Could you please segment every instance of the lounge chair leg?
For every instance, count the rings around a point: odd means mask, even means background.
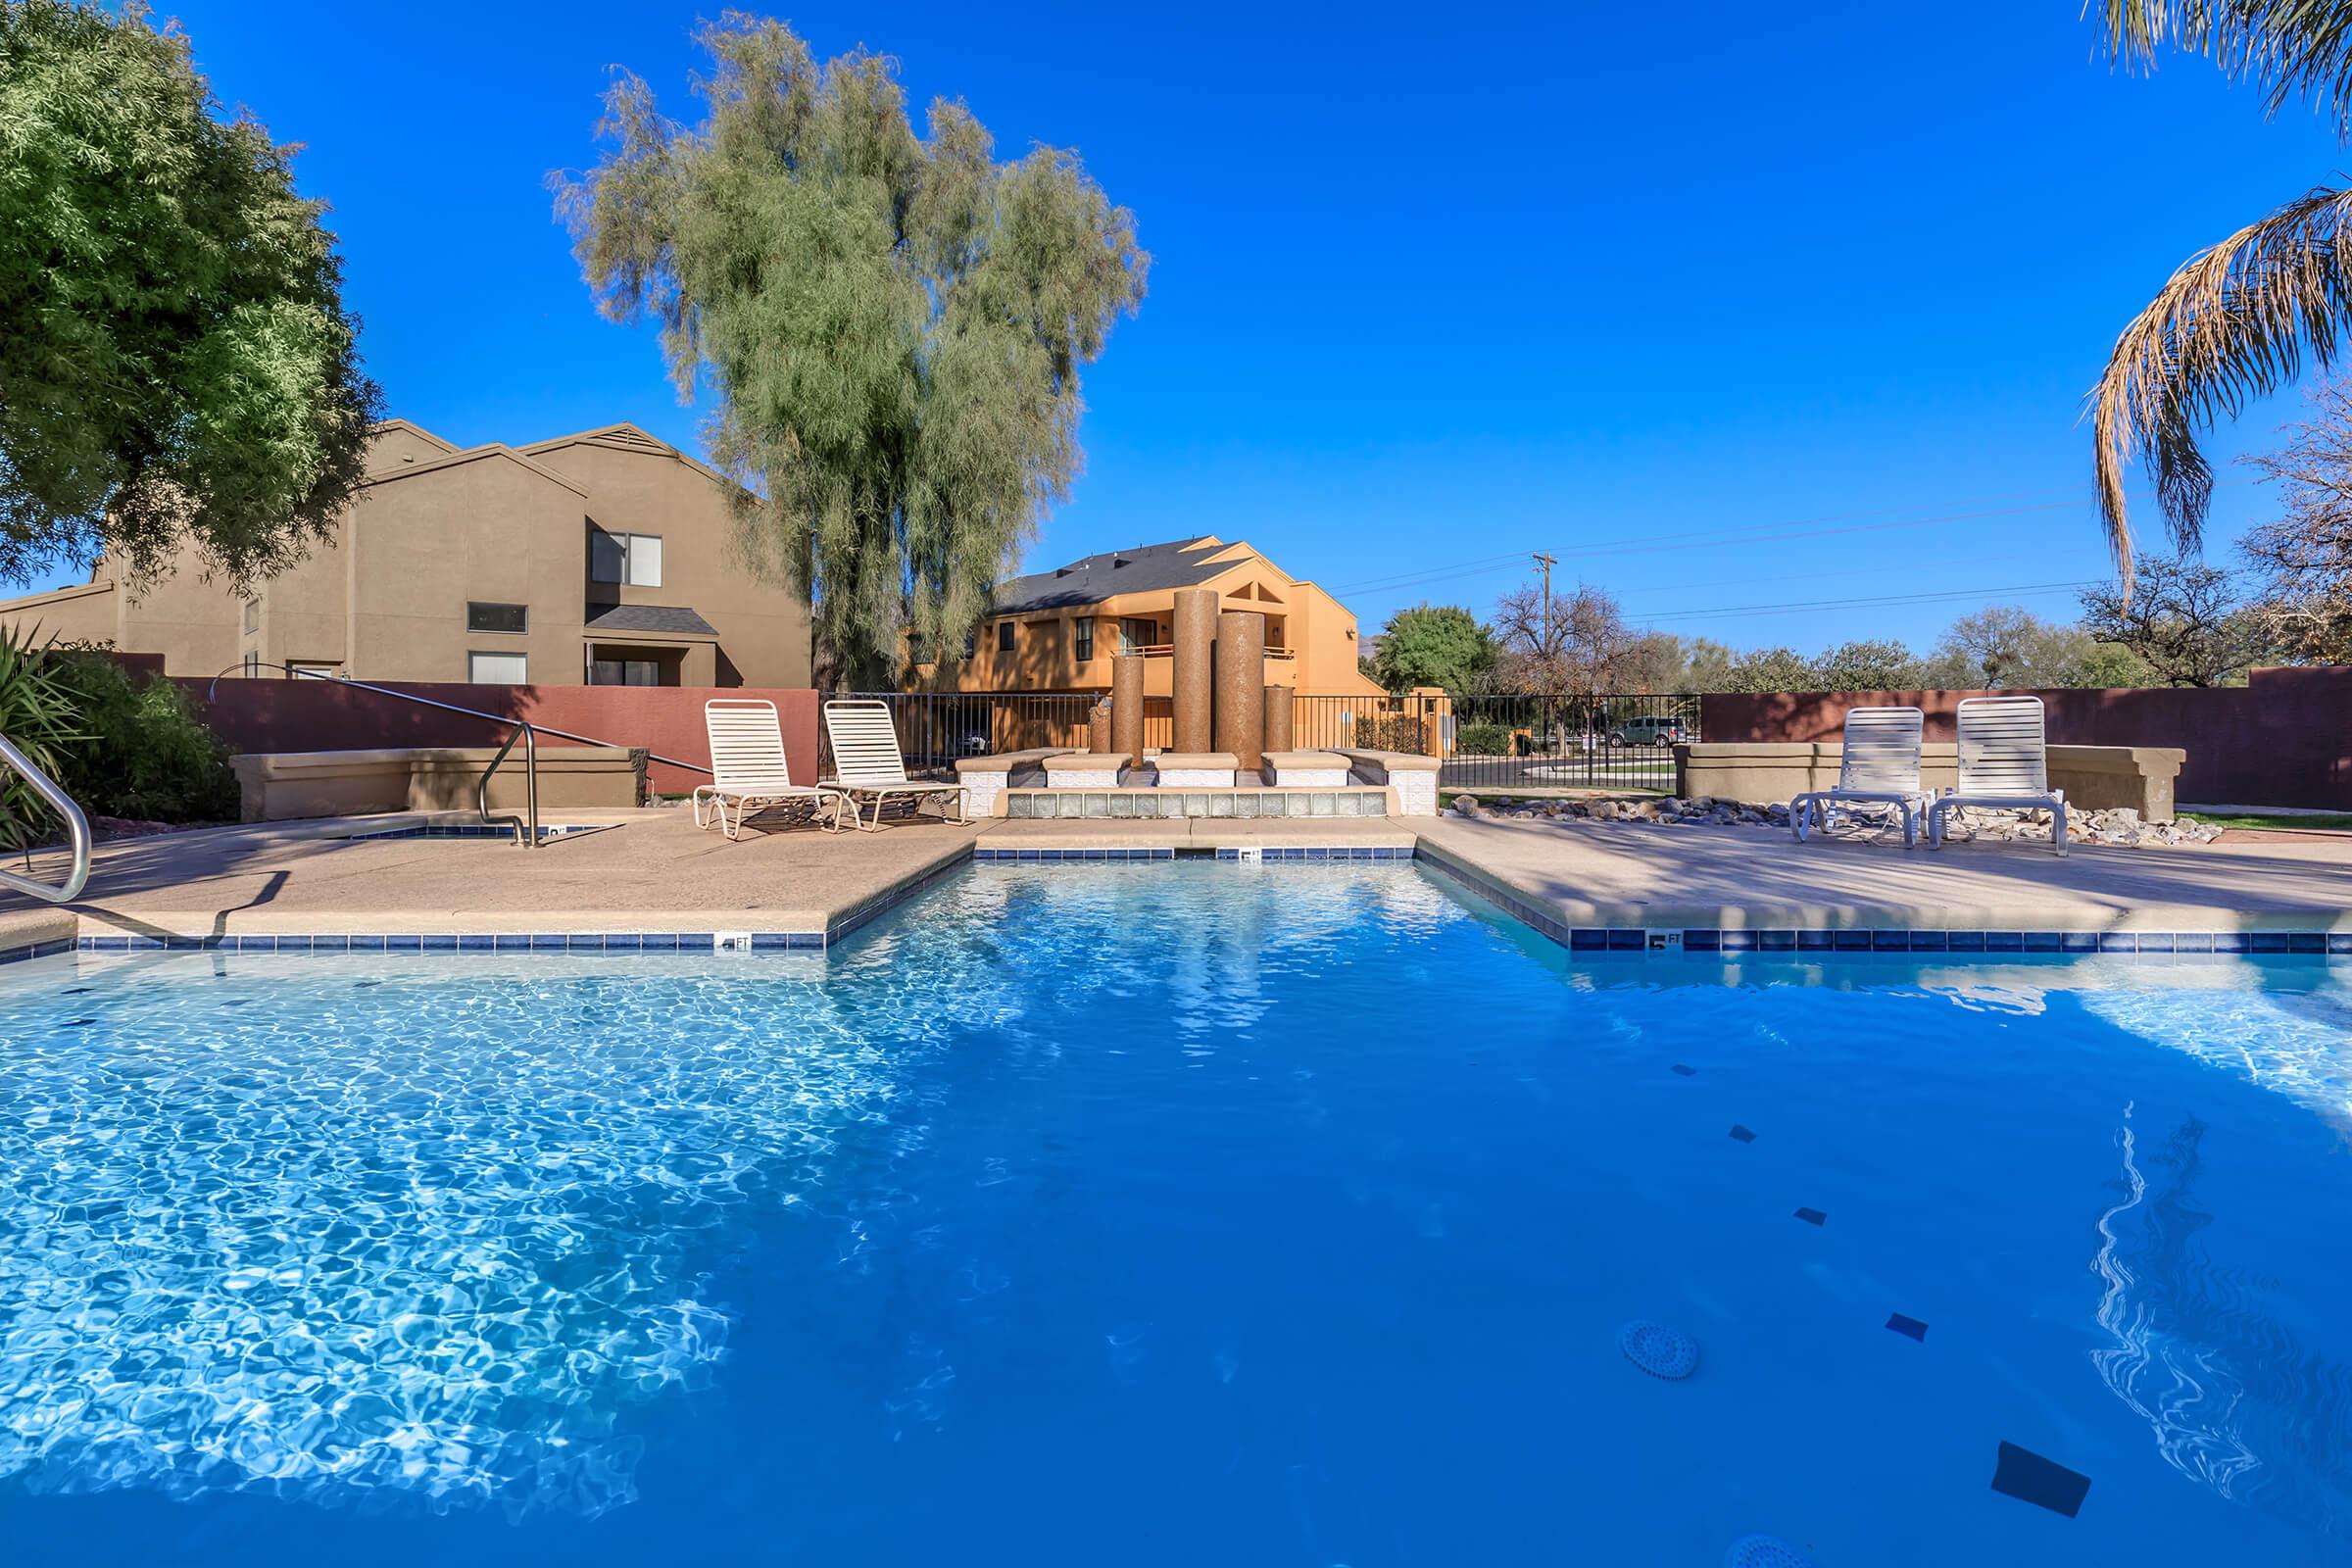
[[[2053,843],[2055,854],[2060,857],[2066,857],[2069,853],[2067,838],[2067,808],[2062,801],[2052,811]]]

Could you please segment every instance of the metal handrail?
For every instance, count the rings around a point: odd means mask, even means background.
[[[527,721],[518,721],[516,727],[500,748],[481,776],[477,788],[477,807],[484,822],[510,821],[516,827],[518,844],[540,847],[535,727]],[[493,815],[488,805],[488,793],[492,777],[511,753],[518,737],[525,743],[527,820],[511,812]]]
[[[53,886],[0,869],[0,888],[8,888],[41,901],[58,904],[71,903],[80,895],[87,881],[92,854],[92,839],[86,815],[73,798],[30,761],[29,758],[4,736],[0,736],[0,760],[17,771],[65,821],[73,858],[72,869],[63,885]]]
[[[485,823],[511,822],[516,829],[518,846],[538,848],[538,797],[536,775],[536,735],[541,732],[589,746],[612,746],[616,743],[548,726],[536,725],[517,717],[469,709],[387,687],[338,676],[324,676],[273,662],[252,661],[230,665],[212,678],[207,695],[208,706],[216,699],[220,680],[242,670],[265,668],[282,669],[290,678],[318,681],[514,727],[512,733],[485,769],[477,785],[477,807]],[[524,818],[511,813],[495,816],[488,808],[487,796],[490,780],[510,754],[517,738],[524,740],[526,760],[527,837]],[[648,760],[710,775],[710,767],[647,751]]]

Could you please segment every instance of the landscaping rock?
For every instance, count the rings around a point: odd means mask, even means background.
[[[1465,817],[1475,815],[1479,804],[1474,796],[1462,794],[1456,796],[1450,804],[1451,809]]]

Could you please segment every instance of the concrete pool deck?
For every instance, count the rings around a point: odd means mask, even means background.
[[[1664,826],[1530,818],[1471,819],[1449,816],[1421,823],[1420,855],[1476,885],[1500,886],[1569,926],[2113,931],[2352,930],[2352,841],[2297,837],[2175,849],[2076,847],[2063,858],[2044,845],[2017,842],[1903,850],[1898,840],[1859,841],[1820,837],[1798,846],[1786,829]]]
[[[1424,861],[1572,926],[1919,928],[2075,931],[2352,929],[2352,840],[2295,835],[2180,850],[2079,848],[2066,859],[2029,843],[1906,850],[1893,843],[1792,842],[1785,832],[1529,819],[993,820],[960,827],[927,818],[873,834],[835,835],[797,825],[727,841],[678,808],[560,813],[563,822],[616,826],[528,852],[485,840],[352,838],[417,818],[359,818],[224,827],[101,845],[85,900],[63,910],[0,897],[0,953],[86,937],[192,941],[274,935],[779,931],[829,941],[981,849],[1210,852],[1229,847],[1416,850]]]

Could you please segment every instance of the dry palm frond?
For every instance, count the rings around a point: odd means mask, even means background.
[[[2195,428],[2299,379],[2307,359],[2324,368],[2335,362],[2352,305],[2352,191],[2320,189],[2300,198],[2188,261],[2122,334],[2090,402],[2099,503],[2119,570],[2129,585],[2132,543],[2124,489],[2126,466],[2136,455],[2155,479],[2159,503],[2178,543],[2188,549],[2198,541],[2213,486],[2212,470],[2195,444]]]
[[[2158,53],[2170,47],[2210,59],[2232,80],[2258,83],[2264,91],[2266,113],[2275,114],[2297,97],[2309,99],[2333,121],[2340,140],[2352,132],[2352,5],[2342,0],[2086,0],[2085,14],[2098,14],[2110,57],[2131,69],[2151,69]]]

